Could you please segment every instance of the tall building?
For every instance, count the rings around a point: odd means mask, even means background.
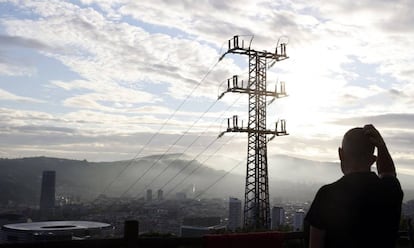
[[[163,190],[161,189],[160,188],[157,192],[157,200],[159,201],[163,200]]]
[[[152,190],[150,189],[148,189],[146,193],[146,199],[148,202],[152,201]]]
[[[56,176],[56,172],[54,171],[43,171],[42,178],[41,192],[40,203],[40,208],[39,206],[41,217],[46,218],[52,215],[54,210],[55,204],[55,190]]]
[[[276,206],[272,208],[271,217],[271,227],[273,230],[277,229],[284,224],[285,218],[285,210],[281,207],[276,207]]]
[[[236,229],[241,227],[242,223],[242,211],[241,213],[242,207],[242,203],[240,199],[230,197],[229,200],[229,209],[228,224],[227,228],[230,230],[236,230]]]
[[[304,211],[303,210],[299,210],[295,212],[293,222],[294,231],[301,231],[303,228],[303,223],[305,215]]]

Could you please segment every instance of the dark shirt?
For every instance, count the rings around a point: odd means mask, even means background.
[[[311,225],[326,232],[325,239],[325,247],[395,247],[396,240],[398,236],[398,231],[403,193],[398,179],[394,177],[388,177],[380,178],[373,172],[359,172],[346,175],[334,183],[321,187],[317,193],[313,202],[304,220]]]

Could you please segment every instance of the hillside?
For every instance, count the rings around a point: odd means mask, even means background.
[[[223,174],[223,171],[215,170],[202,166],[196,161],[187,160],[178,155],[169,155],[156,162],[159,158],[155,156],[144,157],[136,161],[93,162],[44,157],[38,157],[15,159],[0,159],[0,202],[4,203],[10,200],[17,202],[32,203],[37,203],[39,198],[42,171],[47,170],[52,170],[56,171],[56,194],[68,194],[80,196],[82,200],[91,200],[99,194],[112,182],[114,182],[105,194],[112,196],[117,196],[121,194],[141,176],[146,171],[148,171],[144,177],[128,192],[127,196],[136,196],[143,192],[145,186],[151,183],[150,187],[156,189],[160,187],[179,171],[186,167],[166,189],[173,186],[185,176],[196,168],[200,167],[190,180],[182,185],[182,187],[190,187],[191,183],[195,181],[201,186],[205,186],[209,183],[208,178],[217,178]],[[128,167],[121,175],[120,172],[126,167]],[[159,175],[156,181],[151,181]]]
[[[193,161],[180,154],[174,154],[161,157],[153,156],[144,157],[134,161],[96,162],[90,162],[83,160],[73,160],[57,158],[41,157],[14,159],[0,159],[0,203],[11,201],[19,203],[37,204],[39,200],[42,170],[56,170],[56,195],[66,195],[79,196],[82,201],[89,201],[95,199],[98,195],[103,193],[109,196],[121,196],[134,182],[138,180],[135,186],[129,190],[126,196],[144,196],[145,189],[150,188],[154,191],[165,185],[164,189],[165,195],[189,174],[193,173],[178,187],[167,196],[173,196],[178,191],[186,191],[190,197],[194,188],[196,193],[202,191],[225,174],[225,170],[218,170],[202,165],[197,161]],[[270,196],[296,200],[309,200],[313,198],[317,190],[321,185],[332,182],[342,176],[338,163],[319,162],[284,156],[271,156],[269,162]],[[223,197],[234,196],[243,198],[244,192],[244,175],[230,173],[205,193],[205,197]],[[406,175],[400,175],[403,188],[413,178]],[[405,200],[413,199],[413,191],[405,188]],[[239,168],[241,172],[245,165],[241,164]],[[104,189],[110,184],[112,185],[104,192]],[[166,184],[174,176],[176,176],[170,183]]]

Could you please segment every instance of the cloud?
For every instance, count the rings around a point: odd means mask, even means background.
[[[23,102],[40,103],[44,102],[44,101],[29,97],[19,96],[9,92],[0,88],[0,101],[10,101]],[[0,69],[1,71],[1,67],[0,65]]]
[[[106,85],[121,84],[140,85],[144,82],[158,83],[165,82],[172,86],[168,88],[171,97],[182,99],[185,93],[201,80],[203,76],[219,57],[216,50],[195,40],[182,37],[174,37],[158,33],[151,34],[139,27],[123,22],[108,20],[100,13],[90,8],[83,8],[67,3],[38,1],[23,4],[19,7],[25,9],[29,8],[43,18],[31,20],[8,19],[3,21],[8,33],[14,36],[44,44],[48,47],[61,47],[65,49],[44,50],[38,49],[47,55],[56,58],[81,77],[99,86]],[[203,95],[214,99],[216,94],[206,94],[206,92],[215,92],[218,81],[237,71],[237,66],[230,60],[226,59],[213,77],[208,79],[200,88]]]
[[[36,73],[36,70],[32,67],[25,66],[23,65],[11,64],[10,61],[6,63],[4,63],[3,64],[2,59],[0,54],[0,75],[5,76],[30,76]]]
[[[127,112],[127,109],[132,107],[133,104],[144,103],[156,103],[160,101],[152,95],[144,92],[134,91],[132,90],[128,91],[119,87],[116,91],[108,91],[113,93],[111,94],[103,93],[92,93],[73,96],[64,100],[64,106],[82,109],[93,109],[102,111],[115,112]],[[105,103],[110,103],[111,106],[107,107]]]
[[[69,134],[74,132],[74,129],[70,128],[63,127],[49,126],[34,126],[27,125],[23,126],[18,126],[13,129],[18,132],[31,133],[38,133],[38,134],[42,133],[46,134],[51,133],[65,133]]]
[[[401,129],[406,129],[410,130],[414,128],[412,124],[414,121],[414,114],[408,113],[391,113],[387,114],[370,116],[364,116],[349,118],[339,119],[335,121],[336,124],[343,125],[347,125],[351,126],[360,125],[366,123],[372,123],[376,125],[380,126],[384,128],[389,128],[398,130]]]
[[[34,65],[32,64],[28,61],[23,58],[15,58],[8,55],[7,52],[0,48],[0,76],[13,76],[11,77],[18,76],[20,77],[25,76],[31,76],[36,75],[37,71]]]
[[[33,39],[16,36],[0,35],[0,45],[3,47],[7,46],[14,47],[12,46],[31,48],[36,49],[45,50],[49,49],[47,45],[38,41]]]
[[[16,109],[10,109],[4,108],[0,110],[0,123],[3,128],[0,129],[1,133],[16,135],[20,134],[24,131],[30,131],[30,135],[38,135],[45,138],[54,131],[72,131],[66,135],[74,134],[88,136],[129,136],[138,133],[147,133],[152,134],[156,133],[166,135],[183,135],[184,131],[190,137],[194,135],[210,136],[216,138],[220,130],[219,125],[207,118],[193,127],[187,118],[179,118],[180,114],[175,118],[169,120],[168,125],[165,125],[165,119],[153,114],[149,109],[138,112],[132,116],[121,113],[104,113],[93,110],[80,110],[64,114],[56,114],[52,115],[44,112],[30,111],[24,111]],[[191,119],[198,119],[197,116],[192,116]],[[165,111],[163,108],[158,111]],[[184,116],[188,116],[187,111]],[[43,138],[39,138],[40,143]],[[47,133],[48,130],[52,132]],[[5,144],[8,143],[4,140]]]
[[[73,158],[77,156],[81,153],[86,158],[92,160],[101,160],[130,159],[136,155],[141,148],[145,145],[144,152],[140,156],[152,154],[161,154],[169,149],[170,153],[180,152],[187,148],[189,154],[197,153],[205,149],[205,145],[213,139],[217,139],[214,132],[214,136],[208,132],[199,137],[199,133],[188,133],[185,137],[180,133],[176,134],[160,133],[156,136],[151,132],[144,129],[140,130],[139,125],[135,124],[130,120],[119,120],[115,124],[113,119],[107,120],[101,118],[99,122],[90,120],[88,123],[79,123],[74,120],[70,121],[70,116],[50,122],[40,122],[36,125],[25,124],[21,122],[13,125],[9,123],[6,129],[0,128],[0,135],[2,142],[0,145],[7,157],[15,157],[19,154],[25,154],[38,155],[55,156],[58,154]],[[188,146],[196,137],[198,137],[198,142],[194,144],[188,150]],[[110,121],[120,129],[111,129],[108,121]],[[180,140],[175,146],[171,146],[172,142]],[[69,122],[72,128],[66,127]],[[153,141],[149,144],[146,142],[151,139]],[[132,126],[135,130],[129,130]]]
[[[88,136],[117,135],[131,135],[135,133],[155,132],[188,94],[200,83],[186,104],[162,131],[165,144],[171,141],[170,136],[185,131],[217,95],[219,84],[234,74],[242,74],[248,71],[247,57],[228,55],[213,69],[207,78],[203,78],[227,47],[227,40],[235,34],[254,34],[252,48],[274,50],[279,37],[288,36],[288,60],[278,63],[268,71],[268,82],[285,81],[289,97],[274,102],[268,109],[268,125],[279,118],[286,118],[291,136],[278,138],[275,149],[269,148],[271,153],[284,152],[289,155],[330,161],[336,159],[336,149],[343,133],[352,125],[371,121],[394,132],[401,129],[401,136],[411,132],[409,125],[414,93],[411,65],[414,61],[413,53],[409,50],[414,40],[410,31],[411,17],[403,8],[410,9],[410,4],[400,0],[395,3],[367,1],[355,4],[344,1],[325,2],[319,1],[311,6],[306,1],[241,1],[236,5],[224,1],[182,2],[150,1],[85,1],[78,4],[59,1],[42,1],[20,2],[15,5],[23,12],[30,13],[30,18],[23,19],[18,16],[2,18],[1,24],[6,34],[0,37],[0,41],[9,46],[27,47],[59,61],[78,76],[77,80],[51,78],[48,86],[58,95],[63,95],[60,111],[44,113],[44,117],[24,111],[8,116],[8,127],[27,127],[31,125],[48,127],[72,127],[77,134]],[[199,130],[212,124],[215,129],[220,125],[212,120],[220,116],[236,97],[227,95],[221,101],[222,105],[207,114],[205,119],[196,126]],[[407,140],[387,133],[387,137],[401,149],[401,158],[409,155],[403,145]],[[242,98],[228,114],[246,112],[246,98]],[[363,74],[364,66],[373,68],[367,74]],[[15,69],[2,69],[6,75]],[[241,36],[247,44],[251,37]],[[235,149],[228,154],[240,156]],[[395,22],[401,13],[402,23]],[[89,141],[100,146],[105,142]],[[236,147],[245,148],[239,140]],[[19,75],[30,75],[25,71]],[[124,145],[120,142],[112,147]],[[67,145],[75,147],[74,142]]]
[[[302,32],[301,25],[305,25],[315,24],[315,18],[305,14],[301,14],[286,10],[286,5],[283,9],[268,1],[254,1],[256,2],[243,1],[236,5],[224,3],[220,1],[213,1],[197,3],[185,3],[181,2],[169,3],[162,1],[151,1],[138,3],[130,2],[119,8],[120,13],[124,15],[131,16],[136,19],[157,26],[178,29],[186,35],[195,36],[202,40],[206,40],[219,47],[229,38],[235,34],[244,35],[256,34],[255,41],[262,45],[271,41],[273,46],[274,39],[281,35],[285,35],[288,33],[294,33],[304,38],[306,33],[310,34],[310,32]],[[100,1],[94,1],[99,4]]]

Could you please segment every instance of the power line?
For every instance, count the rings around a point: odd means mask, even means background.
[[[183,156],[187,150],[189,150],[195,142],[199,140],[199,138],[212,126],[210,125],[204,132],[199,134],[197,138],[193,140],[193,142],[189,145],[187,147],[182,153],[182,154],[171,162],[157,175],[151,180],[151,182],[144,187],[144,193],[146,189],[162,175],[173,163]],[[202,153],[206,150],[205,148]],[[214,140],[216,140],[215,138]]]
[[[144,187],[144,191],[154,182],[176,161],[183,156],[187,150],[192,147],[193,144],[199,140],[202,135],[206,133],[208,129],[210,129],[213,124],[212,122],[202,133],[201,133],[194,139],[192,143],[187,146],[187,147],[178,158],[175,159],[171,162],[156,176],[151,180],[151,182]],[[216,118],[215,122],[221,119],[226,112],[242,97],[240,95],[232,104],[228,106],[226,110],[222,112],[220,116]],[[195,160],[209,148],[212,144],[210,144],[194,158],[191,160]],[[197,120],[197,122],[201,119],[204,114]],[[212,106],[210,108],[205,111],[207,112],[210,110]],[[179,175],[175,175],[173,179]],[[183,168],[180,172],[184,171]],[[184,168],[184,169],[188,167],[189,165],[188,166]],[[171,180],[172,179],[168,180],[171,181]],[[194,126],[195,122],[193,125]],[[216,140],[215,138],[214,141]],[[137,196],[138,197],[139,193]]]
[[[191,160],[179,171],[162,186],[161,189],[162,189],[178,176],[182,172],[194,161],[210,147],[215,143],[217,139],[215,139],[207,145],[207,147],[198,154],[197,153],[196,157]],[[240,95],[232,104],[227,107],[227,109],[216,119],[220,119],[224,114],[226,112],[242,97]],[[205,160],[198,166],[201,166],[204,162],[208,160],[209,158]],[[216,153],[218,150],[215,151],[215,152]]]
[[[246,161],[241,161],[238,163],[228,171],[226,172],[213,183],[206,188],[197,195],[193,198],[195,199],[198,198],[205,193],[211,188],[214,186],[230,173],[244,162]]]
[[[203,161],[196,167],[186,176],[177,184],[170,190],[167,192],[165,196],[167,196],[179,186],[187,179],[192,175],[207,161],[219,151],[224,145],[228,144],[230,140],[234,138],[235,135],[234,135],[225,143],[224,143],[220,146],[211,154]],[[174,176],[172,177],[174,178],[176,177],[182,172],[197,158],[208,149],[205,149],[200,153],[182,169]],[[241,97],[240,95],[232,104],[228,106],[228,107],[225,111],[221,116],[231,108]],[[162,189],[172,180],[170,179],[167,183],[162,186],[161,189]],[[207,148],[211,145],[212,144],[210,144]]]
[[[224,143],[220,146],[211,154],[203,161],[196,167],[186,176],[177,184],[171,189],[166,193],[166,197],[167,196],[172,192],[179,186],[187,179],[192,175],[199,169],[200,169],[202,165],[218,152],[222,147],[230,142],[235,136],[234,134],[228,141]],[[226,110],[226,113],[241,97],[240,95]],[[168,184],[164,184],[164,185],[162,188],[166,186]],[[199,154],[195,157],[197,157],[201,154]],[[190,165],[192,162],[193,161],[190,161]],[[179,171],[182,172],[183,170]],[[205,151],[204,149],[203,153]],[[193,160],[195,160],[194,158]]]
[[[158,132],[154,133],[146,143],[139,151],[134,157],[117,175],[103,190],[103,194],[107,192],[107,191],[120,176],[126,171],[143,151],[153,140],[161,131],[166,125],[176,114],[192,95],[195,91],[213,70],[221,60],[219,59],[218,61],[213,64],[204,76],[191,91],[180,104],[175,110],[161,126],[157,131]]]
[[[215,137],[206,147],[203,151],[198,154],[193,160],[191,160],[180,170],[171,178],[160,188],[162,189],[167,185],[173,180],[182,172],[194,161],[205,151],[214,144],[217,140]]]
[[[171,193],[177,188],[192,175],[199,169],[203,167],[201,166],[207,161],[226,145],[236,136],[234,135],[226,142],[224,142],[211,154],[203,161],[197,166],[188,174],[181,180],[180,180],[178,184],[177,184],[171,189],[167,192],[165,196],[167,196]]]
[[[168,149],[154,162],[152,164],[137,180],[135,180],[133,184],[129,187],[127,189],[122,195],[122,196],[125,194],[135,186],[151,169],[155,167],[155,166],[171,149],[174,146],[190,131],[199,120],[203,118],[203,117],[217,102],[217,100],[216,100],[209,106],[207,110],[205,110],[203,114],[194,122],[193,123],[185,132],[176,139],[174,143],[170,145]]]
[[[223,58],[223,56],[220,56],[218,60],[210,68],[204,76],[186,97],[169,117],[162,125],[158,130],[157,132],[153,134],[144,146],[142,146],[138,153],[130,161],[104,189],[103,194],[107,191],[120,176],[131,166],[133,161],[137,159],[137,158],[142,152],[152,141],[160,132],[166,125],[176,114],[178,111],[184,104],[194,92],[196,90],[212,71]],[[220,49],[219,54],[221,54],[221,52],[226,42],[227,41],[224,41]]]
[[[228,141],[222,144],[211,154],[203,161],[188,174],[177,184],[171,189],[167,192],[165,196],[167,196],[172,192],[199,169],[200,169],[205,162],[206,162],[220,150],[221,150],[222,147],[230,142],[235,136],[234,134]],[[225,111],[226,112],[241,98],[241,94]],[[192,163],[200,154],[198,154],[188,165]],[[168,184],[164,184],[163,188]],[[178,174],[184,170],[182,169]],[[224,114],[223,112],[222,116]],[[204,152],[206,149],[203,151]],[[184,168],[185,169],[187,166]]]

